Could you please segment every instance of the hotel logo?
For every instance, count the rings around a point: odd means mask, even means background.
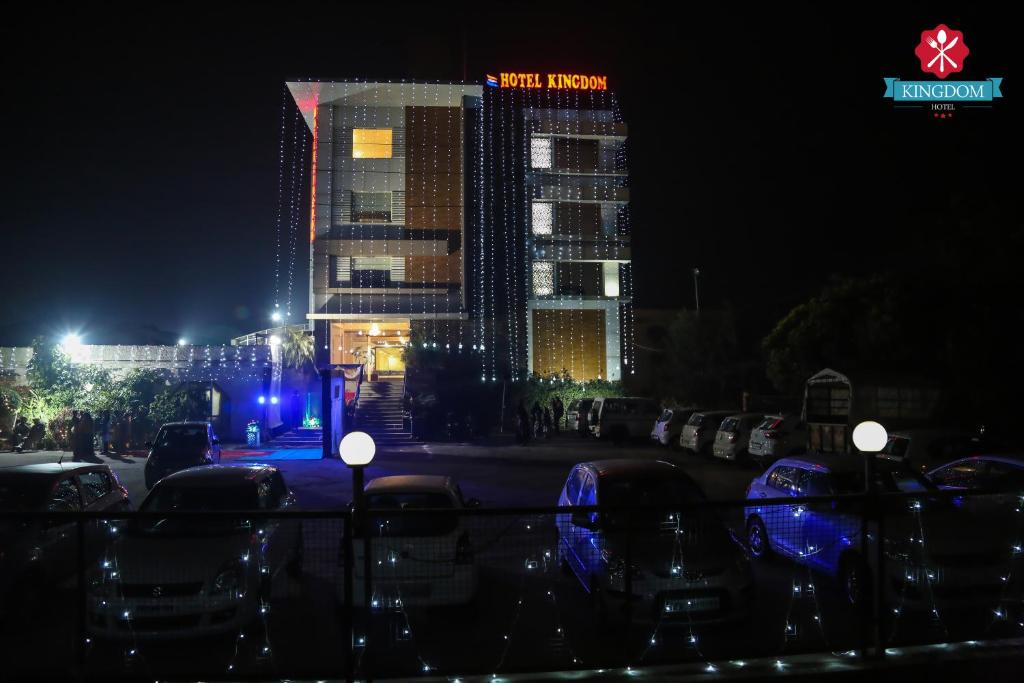
[[[954,80],[947,82],[903,80],[897,77],[884,77],[885,89],[883,97],[892,99],[896,107],[902,109],[926,109],[932,112],[934,118],[945,119],[953,117],[959,103],[966,108],[991,108],[993,99],[1003,97],[1000,88],[1003,78],[993,77],[978,81],[968,81]],[[971,52],[967,45],[962,31],[954,30],[944,24],[939,24],[935,28],[923,30],[914,52],[920,63],[921,71],[943,81],[952,74],[958,74],[963,71],[966,59]]]

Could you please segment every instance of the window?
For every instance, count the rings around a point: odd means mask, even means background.
[[[938,485],[943,487],[970,488],[976,485],[981,475],[979,466],[972,462],[963,462],[959,463],[955,463],[940,470],[930,477],[933,482]]]
[[[576,469],[570,476],[566,483],[566,495],[567,499],[570,504],[576,504],[578,500],[585,474],[585,470],[581,469]]]
[[[381,270],[390,271],[392,266],[391,258],[386,256],[382,257],[377,257],[352,257],[352,270]]]
[[[112,485],[109,476],[104,472],[98,471],[84,472],[79,477],[80,482],[84,492],[86,505],[90,504],[110,493],[112,489]]]
[[[392,204],[391,192],[353,192],[351,203],[351,217],[353,222],[391,222]]]
[[[553,155],[553,148],[551,138],[542,137],[538,138],[531,137],[531,167],[535,169],[549,169],[552,167]]]
[[[796,468],[787,466],[779,466],[772,471],[767,480],[767,483],[770,487],[779,491],[789,491],[795,488],[794,484],[794,480],[796,476]]]
[[[54,491],[50,502],[48,506],[48,511],[77,511],[82,509],[82,500],[78,489],[73,478],[64,478],[59,481]]]
[[[808,496],[827,496],[833,494],[829,475],[823,472],[809,471],[802,471],[799,481],[799,487],[798,494]]]
[[[405,281],[405,271],[406,269],[404,257],[390,257],[390,280],[393,282],[401,282]]]
[[[602,262],[603,284],[603,294],[607,297],[617,297],[620,295],[619,272],[619,264],[616,262]]]
[[[392,128],[380,129],[355,128],[353,132],[352,157],[356,159],[367,158],[392,158],[393,148]]]
[[[351,281],[352,262],[351,257],[345,256],[337,256],[335,264],[336,271],[335,276],[337,282],[347,282]]]
[[[554,264],[551,262],[533,262],[533,294],[536,296],[551,296],[554,292]]]
[[[551,235],[553,232],[553,205],[549,202],[534,202],[532,205],[532,232],[536,235]]]

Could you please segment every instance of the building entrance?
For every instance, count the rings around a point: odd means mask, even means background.
[[[410,340],[410,324],[408,320],[398,319],[386,319],[335,323],[331,324],[331,364],[364,364],[366,377],[377,375],[383,377],[405,375],[404,349]]]

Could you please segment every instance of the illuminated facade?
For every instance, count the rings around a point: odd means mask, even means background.
[[[469,316],[465,286],[466,204],[474,195],[466,167],[470,136],[483,87],[452,84],[334,82],[294,82],[287,85],[313,135],[310,244],[310,295],[308,319],[313,321],[320,357],[318,365],[363,364],[368,374],[397,375],[404,373],[402,349],[413,337],[449,344],[460,336],[463,323]]]
[[[497,190],[486,198],[485,233],[502,244],[504,262],[500,266],[510,305],[496,312],[506,323],[508,362],[516,379],[521,372],[544,376],[569,374],[575,380],[619,380],[632,362],[631,343],[632,319],[628,174],[626,164],[626,130],[604,76],[502,73],[488,78],[484,96],[484,119],[490,131],[485,156],[488,184]]]
[[[287,85],[313,136],[310,243],[310,298],[307,318],[313,322],[320,368],[362,363],[371,375],[403,374],[401,348],[413,339],[430,347],[479,355],[482,381],[522,380],[528,375],[569,374],[574,380],[620,379],[630,363],[631,293],[627,173],[625,163],[626,130],[604,75],[503,73],[487,78],[486,85],[340,82],[294,82]]]

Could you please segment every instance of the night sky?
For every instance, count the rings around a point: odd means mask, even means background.
[[[586,3],[546,12],[509,4],[483,9],[410,8],[384,13],[342,8],[190,10],[152,4],[125,11],[39,7],[0,28],[6,89],[3,123],[3,297],[0,301],[0,345],[26,344],[33,336],[79,329],[90,343],[171,343],[180,336],[209,344],[267,326],[273,298],[280,105],[285,80],[354,78],[456,80],[482,81],[485,73],[505,70],[604,73],[618,94],[630,129],[633,238],[639,308],[692,306],[691,267],[702,268],[702,307],[731,304],[766,332],[775,319],[820,288],[830,274],[934,266],[957,268],[1016,260],[1021,225],[1020,32],[999,4],[986,11],[961,3],[946,11],[923,5],[827,15],[816,5],[763,15],[686,11],[670,16],[635,2],[616,6]],[[1003,97],[993,109],[960,110],[952,120],[936,120],[924,111],[897,111],[882,97],[884,76],[922,78],[913,50],[921,31],[941,22],[963,31],[971,52],[961,79],[1004,78]]]

